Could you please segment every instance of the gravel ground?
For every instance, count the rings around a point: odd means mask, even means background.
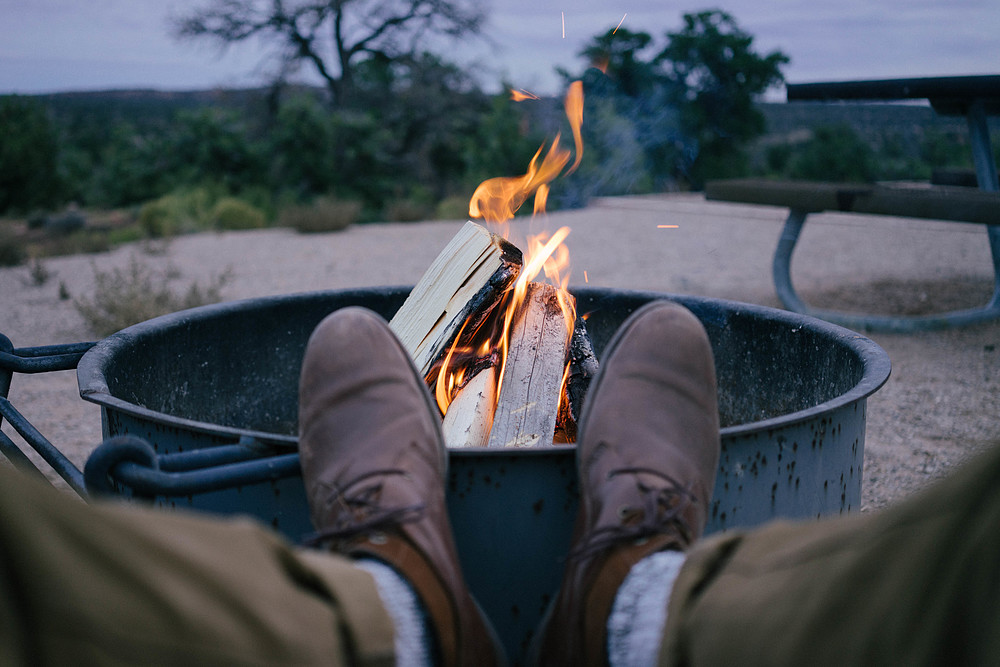
[[[225,271],[232,276],[222,293],[227,300],[315,290],[414,283],[463,221],[354,226],[343,232],[309,236],[282,229],[247,232],[209,233],[177,238],[154,252],[139,242],[97,255],[51,258],[43,263],[53,277],[40,286],[32,286],[27,267],[0,268],[0,330],[18,347],[94,339],[72,301],[93,295],[95,271],[126,266],[133,257],[170,276],[180,291],[195,280],[204,285]],[[588,209],[550,214],[546,227],[570,226],[568,241],[573,269],[571,283],[718,297],[778,307],[770,272],[772,253],[786,213],[780,209],[707,202],[698,194],[596,199]],[[869,400],[862,510],[876,509],[910,494],[1000,439],[1000,323],[943,332],[870,335],[887,351],[894,365],[891,379]],[[992,267],[984,229],[975,225],[834,214],[812,215],[796,252],[793,276],[803,299],[818,306],[884,313],[930,312],[985,304],[992,290]],[[101,437],[99,408],[79,399],[74,372],[15,377],[10,399],[52,441],[80,466]],[[61,285],[71,298],[60,298]],[[2,429],[17,439],[6,423]]]

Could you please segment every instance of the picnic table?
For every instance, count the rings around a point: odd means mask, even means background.
[[[979,190],[943,186],[901,187],[888,184],[872,185],[807,184],[741,180],[709,182],[706,187],[707,199],[785,206],[790,209],[774,258],[773,275],[779,298],[788,310],[820,317],[849,327],[875,331],[913,331],[953,327],[1000,319],[1000,185],[991,146],[987,117],[1000,114],[1000,75],[960,76],[788,84],[786,92],[788,101],[845,101],[852,100],[889,101],[911,99],[927,99],[935,111],[943,115],[961,115],[966,117]],[[981,223],[985,224],[994,267],[994,292],[990,301],[983,307],[915,317],[852,314],[816,309],[805,304],[795,291],[790,276],[791,257],[808,214],[824,210],[842,211]]]

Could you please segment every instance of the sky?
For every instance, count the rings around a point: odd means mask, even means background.
[[[652,34],[661,48],[665,33],[681,28],[683,13],[719,8],[731,14],[742,29],[754,36],[758,53],[780,50],[792,59],[783,71],[788,82],[1000,73],[1000,0],[706,0],[704,4],[682,4],[664,0],[618,0],[614,2],[527,0],[494,0],[489,6],[488,42],[468,39],[445,47],[441,52],[478,72],[487,90],[503,81],[540,94],[557,94],[560,80],[554,71],[558,65],[577,73],[584,64],[578,53],[590,38],[618,25]],[[181,41],[170,34],[169,20],[206,4],[203,0],[0,0],[0,94],[139,88],[181,90],[260,85],[267,82],[272,66],[265,43],[238,44],[225,51],[207,43]]]

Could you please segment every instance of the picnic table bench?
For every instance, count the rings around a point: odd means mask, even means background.
[[[984,307],[923,316],[911,317],[855,314],[817,309],[806,304],[798,295],[792,283],[790,271],[792,255],[809,214],[827,211],[976,223],[1000,227],[1000,193],[957,186],[923,186],[884,184],[875,185],[777,181],[758,179],[710,180],[706,185],[706,200],[778,206],[790,209],[775,252],[772,268],[776,292],[787,310],[811,315],[853,328],[874,331],[910,331],[949,327],[1000,319],[1000,302],[995,294],[990,303]],[[1000,285],[1000,253],[993,252],[995,281]]]
[[[1000,115],[1000,76],[961,76],[797,84],[787,86],[788,100],[892,100],[926,98],[939,114],[966,116],[979,188],[922,184],[843,184],[745,179],[710,181],[706,184],[706,198],[710,200],[781,206],[790,210],[773,259],[773,277],[779,298],[788,310],[819,317],[857,330],[906,332],[954,327],[1000,319],[1000,184],[990,144],[987,115]],[[804,303],[793,287],[790,272],[792,254],[808,215],[824,211],[834,211],[985,224],[992,257],[994,272],[994,295],[984,307],[913,317],[852,314],[813,308]]]

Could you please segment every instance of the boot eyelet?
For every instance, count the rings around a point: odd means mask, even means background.
[[[628,505],[622,505],[617,509],[617,514],[620,519],[624,519],[628,517],[632,510]]]

